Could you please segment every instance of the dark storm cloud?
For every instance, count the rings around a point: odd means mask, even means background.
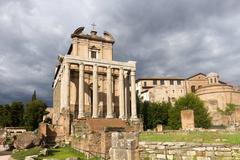
[[[116,40],[114,48],[114,56],[116,60],[137,60],[137,77],[150,76],[168,76],[173,75],[186,77],[199,72],[207,73],[213,71],[219,73],[223,80],[236,84],[240,84],[238,78],[240,76],[238,60],[240,57],[240,48],[239,44],[240,36],[240,2],[231,0],[225,1],[213,0],[209,1],[205,0],[198,1],[186,0],[174,1],[176,0],[164,0],[142,1],[133,0],[129,1],[116,0],[98,1],[89,0],[83,1],[74,0],[70,2],[65,0],[39,1],[35,0],[27,1],[8,0],[0,2],[0,70],[1,74],[0,83],[0,103],[6,103],[15,100],[20,100],[25,101],[29,100],[34,89],[36,89],[39,97],[43,99],[49,104],[51,104],[51,87],[57,55],[66,53],[70,43],[70,35],[74,29],[80,26],[86,26],[89,32],[91,23],[96,22],[99,33],[106,30],[113,34]]]

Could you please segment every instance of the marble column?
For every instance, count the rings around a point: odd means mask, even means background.
[[[69,98],[70,86],[70,65],[69,63],[65,63],[64,71],[63,74],[64,74],[62,79],[63,87],[62,93],[63,97],[62,96],[63,100],[63,108],[68,109],[69,107],[69,103],[70,99],[69,101],[70,96]]]
[[[112,111],[112,70],[110,66],[108,66],[107,69],[107,85],[106,83],[107,87],[107,114],[106,118],[113,118]]]
[[[92,118],[98,118],[98,76],[97,69],[98,71],[97,66],[98,68],[97,64],[94,64],[93,67],[93,105]]]
[[[83,110],[84,106],[84,65],[85,64],[81,63],[79,65],[79,109],[78,118],[83,118],[84,116]]]
[[[123,119],[125,118],[124,113],[124,79],[123,70],[122,66],[119,70],[119,118]]]
[[[64,102],[65,104],[64,99],[65,95],[64,90],[64,72],[62,72],[61,75],[61,80],[60,93],[60,113],[64,107]]]
[[[136,83],[135,85],[136,81],[135,83],[136,79],[135,77],[136,75],[135,70],[131,70],[131,118],[132,120],[137,119],[137,115],[136,100],[136,85],[135,87]]]
[[[127,120],[130,116],[130,98],[129,83],[129,74],[128,76],[129,72],[128,71],[124,71],[124,75],[125,87],[125,117]]]

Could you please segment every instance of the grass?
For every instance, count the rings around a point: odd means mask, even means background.
[[[50,153],[46,156],[42,156],[38,157],[38,160],[46,159],[50,159],[65,160],[66,158],[73,157],[77,157],[83,160],[87,159],[85,155],[84,154],[80,152],[75,150],[68,146],[64,147],[62,147],[54,149],[50,149],[49,152]],[[12,154],[12,157],[17,160],[25,160],[23,159],[27,156],[34,155],[38,155],[41,150],[43,150],[43,148],[38,147],[34,147],[36,148],[33,148],[16,152],[17,153]],[[91,160],[97,160],[100,158],[94,157],[96,158],[92,158]]]
[[[232,132],[233,133],[227,132],[202,132],[196,131],[194,132],[189,132],[183,133],[185,132],[179,133],[166,133],[162,134],[154,133],[149,133],[143,132],[145,133],[140,134],[140,141],[149,141],[168,142],[187,142],[206,143],[213,143],[232,144],[240,144],[240,133]]]
[[[35,148],[28,149],[19,151],[12,154],[12,157],[17,160],[24,160],[26,156],[35,155],[36,155],[43,149],[39,147],[35,147]]]

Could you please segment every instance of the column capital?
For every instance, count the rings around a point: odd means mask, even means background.
[[[70,66],[70,62],[65,62],[65,66],[68,67]]]
[[[119,70],[119,76],[121,73],[121,76],[124,72],[123,67],[120,67]]]
[[[127,77],[129,73],[129,71],[128,70],[124,70],[124,76]]]
[[[136,71],[137,70],[133,69],[131,71],[131,76],[135,76],[136,75]]]

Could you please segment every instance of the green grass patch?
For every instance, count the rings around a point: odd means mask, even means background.
[[[38,160],[46,159],[50,159],[65,160],[66,158],[73,157],[77,157],[81,159],[81,160],[85,160],[87,159],[85,155],[84,154],[80,152],[75,150],[69,146],[65,146],[67,147],[61,147],[54,149],[49,149],[49,154],[46,156],[42,156],[38,157]],[[26,156],[37,155],[38,155],[43,148],[37,147],[29,149],[19,151],[13,154],[12,155],[13,158],[17,160],[24,160]],[[89,160],[99,160],[101,159],[96,157],[91,159]]]
[[[161,134],[157,133],[149,133],[145,132],[141,134],[140,135],[140,141],[149,141],[168,142],[186,142],[205,143],[213,143],[232,144],[240,144],[240,133],[234,132],[202,132],[196,131],[194,132],[179,132],[173,133],[175,132]]]
[[[51,149],[49,150],[49,154],[48,156],[40,157],[39,158],[40,160],[44,158],[44,159],[48,158],[46,159],[55,159],[64,160],[69,157],[77,157],[84,160],[85,158],[86,160],[86,158],[84,154],[80,152],[75,150],[69,146],[65,146],[67,147],[60,147],[55,149]]]
[[[12,157],[17,160],[24,160],[26,156],[37,155],[38,155],[38,153],[43,149],[39,147],[34,147],[36,148],[27,149],[18,151],[12,154]]]

